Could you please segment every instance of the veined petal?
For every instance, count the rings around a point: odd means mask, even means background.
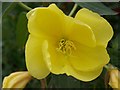
[[[28,29],[30,33],[34,35],[40,37],[38,36],[44,35],[48,36],[57,37],[61,35],[63,31],[63,27],[64,23],[63,20],[64,22],[64,13],[54,4],[50,5],[47,9],[46,7],[38,8],[35,9],[27,13],[29,14],[27,14],[28,20]]]
[[[112,38],[113,34],[113,31],[111,25],[103,18],[98,14],[91,11],[85,8],[84,8],[80,10],[79,10],[76,15],[75,18],[76,19],[89,25],[92,29],[95,35],[96,40],[97,44],[97,45],[101,45],[105,47],[107,46],[108,41]]]
[[[42,46],[44,39],[43,37],[39,38],[34,37],[36,36],[30,35],[29,36],[26,46],[25,52],[26,58],[26,62],[27,68],[30,74],[34,77],[38,79],[41,79],[46,77],[50,72],[47,66],[44,61],[42,51]]]
[[[104,65],[108,63],[110,59],[106,49],[103,47],[99,46],[92,48],[85,46],[79,44],[78,46],[76,43],[76,51],[72,52],[74,53],[69,57],[69,60],[72,66],[77,70],[84,71],[88,71],[95,70],[95,69],[103,67]]]
[[[65,18],[66,22],[65,20],[66,24],[65,35],[69,40],[75,41],[87,46],[94,47],[96,46],[96,40],[93,32],[89,26],[79,21],[74,19],[75,18],[69,17],[66,16],[66,20]]]
[[[66,66],[63,70],[68,76],[72,76],[79,80],[87,82],[88,81],[94,80],[96,78],[101,74],[103,68],[101,68],[91,71],[80,71],[75,69],[69,64],[67,65]]]

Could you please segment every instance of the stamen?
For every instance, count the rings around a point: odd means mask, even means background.
[[[76,49],[76,47],[75,47],[73,42],[71,40],[61,39],[59,42],[59,44],[57,50],[58,51],[64,54],[66,54],[70,55],[74,49],[75,51]]]

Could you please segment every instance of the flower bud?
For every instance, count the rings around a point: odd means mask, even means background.
[[[3,85],[2,88],[24,88],[26,85],[31,79],[31,75],[26,71],[19,71],[21,72],[16,72],[12,73],[8,76],[5,77],[3,81]]]
[[[120,71],[117,69],[113,69],[109,71],[110,73],[109,85],[113,88],[117,88],[117,90],[120,90]]]

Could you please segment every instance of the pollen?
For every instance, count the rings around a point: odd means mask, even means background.
[[[61,39],[59,42],[57,50],[58,51],[64,54],[71,55],[71,54],[75,49],[76,51],[76,46],[75,48],[73,41],[64,39]]]

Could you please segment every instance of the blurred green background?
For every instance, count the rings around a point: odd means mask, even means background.
[[[20,6],[17,2],[12,3],[10,2],[2,2],[2,79],[6,76],[13,72],[17,71],[21,71],[26,70],[24,50],[25,50],[25,44],[29,33],[27,31],[27,22],[26,13],[29,11],[24,8]],[[93,10],[93,11],[99,8],[98,13],[100,13],[104,18],[108,20],[108,22],[112,25],[114,32],[114,36],[110,42],[109,43],[107,48],[108,52],[110,55],[111,59],[110,63],[120,68],[120,49],[119,45],[120,45],[118,41],[120,41],[120,15],[108,10],[109,9],[104,10],[100,10],[101,6],[97,7],[99,6],[95,3],[82,3],[78,2],[79,5],[75,13],[82,7],[87,7]],[[107,69],[104,69],[101,75],[96,79],[88,83],[80,81],[72,77],[68,77],[65,75],[56,75],[50,74],[47,78],[47,83],[49,88],[53,88],[51,87],[58,88],[94,88],[94,90],[98,90],[98,88],[108,88],[111,90],[111,87],[105,84],[107,83],[104,83],[109,81],[105,78],[106,70]],[[74,5],[74,2],[56,2],[56,5],[67,15],[69,14],[71,10]],[[46,6],[47,6],[54,2],[25,2],[25,4],[32,8]],[[104,4],[107,8],[111,8],[111,10],[115,10],[118,14],[120,11],[120,3],[116,2],[112,3],[108,2],[105,2],[101,4]],[[28,84],[26,87],[27,88],[40,88],[40,81],[36,79],[33,78]],[[75,15],[74,13],[73,17]],[[100,27],[101,29],[103,28],[101,27]],[[93,7],[90,6],[92,5]]]

